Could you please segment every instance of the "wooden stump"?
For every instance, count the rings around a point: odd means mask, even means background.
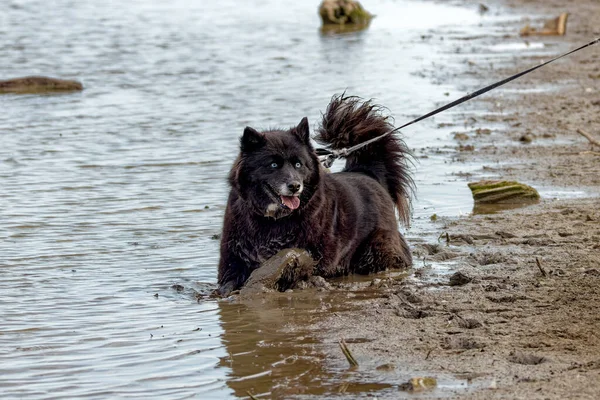
[[[322,19],[323,25],[362,25],[367,26],[373,17],[373,15],[366,11],[358,1],[352,0],[323,0],[319,8],[319,13]]]

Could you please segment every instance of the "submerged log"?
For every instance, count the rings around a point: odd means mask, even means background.
[[[539,194],[533,187],[513,181],[504,181],[498,180],[494,181],[488,180],[470,183],[468,185],[472,193],[476,205],[479,204],[521,204],[537,202],[540,198]]]
[[[0,93],[39,93],[63,91],[78,91],[83,90],[83,86],[80,82],[72,80],[67,80],[38,76],[30,76],[26,77],[6,80],[0,80]]]
[[[319,8],[319,13],[322,19],[324,25],[358,25],[367,27],[373,17],[373,15],[366,11],[358,1],[354,0],[323,0]]]
[[[303,249],[292,248],[282,250],[263,263],[260,267],[253,271],[251,275],[242,288],[240,294],[245,296],[266,291],[278,291],[282,292],[288,289],[294,288],[299,282],[307,280],[312,275],[313,269],[316,264],[315,260]]]

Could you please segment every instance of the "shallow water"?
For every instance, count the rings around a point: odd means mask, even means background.
[[[315,350],[310,332],[286,332],[285,325],[299,318],[319,317],[317,303],[288,300],[261,313],[262,307],[196,300],[195,292],[207,292],[217,279],[218,239],[227,191],[225,177],[237,150],[237,139],[246,124],[259,128],[296,125],[305,115],[314,127],[332,94],[345,91],[385,104],[400,123],[434,108],[435,103],[449,100],[443,93],[459,94],[451,87],[438,86],[414,74],[438,60],[435,47],[420,37],[447,24],[466,32],[483,18],[473,10],[416,2],[376,0],[368,5],[378,15],[368,30],[344,35],[320,35],[316,5],[298,1],[204,2],[136,0],[125,4],[60,0],[49,5],[39,0],[11,0],[0,15],[0,51],[3,79],[38,74],[83,81],[83,93],[0,96],[0,314],[0,389],[3,398],[112,398],[116,397],[205,398],[223,399],[268,392],[270,382],[297,387],[299,392],[285,395],[336,393],[346,379],[345,393],[385,393],[399,377],[348,379],[342,366],[332,364]],[[419,189],[413,232],[417,232],[430,214],[453,215],[470,211],[472,203],[464,181],[451,176],[466,166],[449,163],[448,149],[417,161],[416,180]],[[404,130],[410,148],[453,146],[448,129],[437,129],[432,121]]]

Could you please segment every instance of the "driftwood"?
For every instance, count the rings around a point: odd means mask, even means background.
[[[591,134],[587,132],[582,129],[577,129],[577,132],[583,136],[593,145],[600,147],[600,141],[594,138]]]
[[[291,248],[282,250],[261,264],[261,266],[252,272],[249,278],[240,291],[240,295],[244,297],[262,293],[265,291],[277,291],[284,292],[285,290],[295,288],[298,283],[306,280],[312,276],[313,269],[316,264],[315,260],[310,256],[306,250],[302,249]]]
[[[339,342],[340,347],[342,351],[349,363],[351,367],[358,367],[358,363],[348,348],[343,338]]]
[[[6,80],[0,80],[0,93],[40,93],[62,91],[78,91],[83,90],[83,86],[80,82],[72,80],[67,80],[38,76],[30,76],[26,77]]]
[[[473,214],[484,214],[493,213],[502,210],[518,208],[539,202],[540,197],[538,192],[532,187],[513,181],[480,181],[467,184],[471,190],[474,199]]]
[[[512,181],[488,181],[471,182],[468,185],[471,190],[476,205],[479,204],[525,204],[539,201],[540,196],[538,192],[533,188],[527,185]]]
[[[527,25],[520,30],[520,36],[561,36],[566,34],[566,29],[567,19],[569,14],[565,12],[566,13],[561,13],[559,17],[546,21],[541,31],[529,25]]]

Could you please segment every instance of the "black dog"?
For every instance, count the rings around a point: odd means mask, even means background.
[[[405,240],[399,232],[394,208],[396,207],[403,222],[408,223],[410,207],[409,202],[413,184],[407,168],[408,151],[404,143],[393,135],[389,135],[348,155],[343,173],[329,173],[322,167],[310,141],[308,120],[304,117],[297,127],[287,130],[273,130],[259,132],[249,127],[245,128],[241,141],[241,151],[229,175],[231,188],[224,220],[218,278],[220,295],[225,296],[243,285],[255,268],[282,249],[295,247],[306,249],[318,262],[313,273],[325,277],[331,277],[354,273],[366,274],[393,268],[405,268],[412,264],[411,253]],[[341,95],[333,98],[324,115],[316,140],[334,149],[348,148],[394,129],[380,107],[353,97]]]

